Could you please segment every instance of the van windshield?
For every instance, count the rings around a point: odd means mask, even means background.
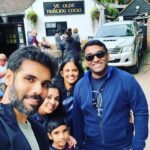
[[[116,25],[102,26],[99,30],[96,35],[96,38],[113,37],[119,37],[128,36],[132,36],[134,35],[133,28],[132,24],[119,24],[121,25]]]

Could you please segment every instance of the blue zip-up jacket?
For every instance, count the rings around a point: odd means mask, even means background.
[[[133,150],[143,150],[145,146],[145,141],[148,135],[148,107],[146,99],[144,94],[141,88],[138,83],[133,76],[126,72],[121,70],[114,67],[109,67],[109,70],[107,74],[107,80],[104,87],[102,94],[102,101],[103,111],[101,120],[98,118],[97,111],[92,103],[92,88],[90,80],[91,75],[90,71],[86,73],[84,77],[76,84],[74,92],[73,118],[74,134],[77,141],[77,145],[78,149],[91,150],[91,149],[96,150],[121,150],[131,145]],[[129,122],[130,118],[130,113],[131,109],[133,111],[134,119],[134,125]],[[133,133],[135,130],[135,136]]]
[[[20,129],[16,119],[15,112],[14,114],[13,107],[12,108],[11,104],[2,104],[1,102],[0,107],[0,150],[31,150],[31,148],[29,144],[24,135]],[[30,123],[35,136],[40,149],[41,150],[48,150],[48,140],[46,132],[45,132],[43,127],[36,121],[31,118],[27,120],[30,122]]]

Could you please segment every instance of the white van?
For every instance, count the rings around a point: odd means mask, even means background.
[[[109,64],[114,66],[127,67],[129,68],[132,73],[137,73],[139,68],[139,59],[141,55],[142,51],[143,35],[142,31],[139,27],[136,21],[118,21],[116,22],[110,22],[100,26],[100,27],[94,38],[95,39],[97,39],[104,43],[108,49],[110,56]]]

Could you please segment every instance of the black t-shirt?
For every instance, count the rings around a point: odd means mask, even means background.
[[[97,111],[97,114],[101,120],[102,117],[103,107],[103,101],[102,96],[103,88],[105,87],[107,80],[107,73],[104,77],[97,79],[95,79],[91,77],[92,91],[92,103],[94,107],[95,107]]]

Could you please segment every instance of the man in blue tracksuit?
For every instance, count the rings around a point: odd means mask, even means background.
[[[83,47],[85,55],[85,62],[89,70],[81,80],[76,84],[74,94],[73,118],[74,134],[77,141],[77,149],[82,150],[139,150],[143,150],[145,146],[145,141],[148,135],[148,107],[146,99],[144,94],[140,86],[137,82],[133,76],[128,73],[114,67],[108,66],[108,54],[106,46],[101,42],[97,40],[90,41]],[[134,118],[134,123],[130,123],[130,114],[132,110]]]

